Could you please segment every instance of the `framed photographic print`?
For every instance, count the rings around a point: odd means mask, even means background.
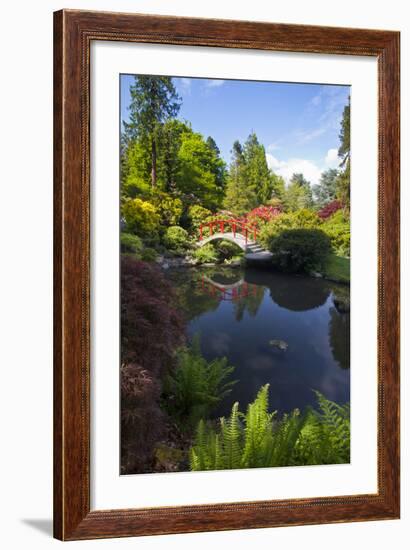
[[[399,32],[63,10],[55,13],[54,90],[55,337],[54,342],[54,513],[55,537],[66,540],[399,518]]]

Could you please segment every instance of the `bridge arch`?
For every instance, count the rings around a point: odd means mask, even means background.
[[[246,242],[245,238],[240,234],[234,234],[233,232],[223,233],[219,232],[209,236],[210,237],[203,238],[197,242],[197,246],[201,247],[210,242],[218,240],[226,240],[235,244],[245,252],[246,252],[248,247],[248,243],[251,244],[251,240]]]
[[[257,242],[258,230],[257,226],[240,219],[231,218],[208,221],[200,224],[199,230],[200,236],[196,246],[201,247],[210,242],[224,239],[235,244],[245,252],[245,258],[250,261],[265,262],[271,260],[272,254],[266,250]],[[205,237],[203,236],[204,229],[209,230],[209,236]],[[224,231],[227,226],[228,231]]]

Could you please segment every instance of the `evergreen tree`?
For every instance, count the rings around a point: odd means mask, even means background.
[[[271,171],[270,174],[272,190],[272,199],[270,199],[270,203],[274,202],[275,204],[282,202],[285,196],[285,182],[284,178],[278,175]]]
[[[336,199],[337,195],[337,187],[338,183],[339,173],[337,169],[330,169],[321,173],[320,183],[313,187],[313,192],[316,202],[319,207],[323,207],[330,202]]]
[[[310,182],[303,177],[305,176],[301,173],[294,173],[291,178],[290,183],[294,183],[300,185],[301,187],[310,188]]]
[[[223,185],[225,180],[218,179],[225,166],[223,160],[216,156],[215,150],[211,149],[201,134],[189,130],[182,133],[181,138],[181,145],[178,154],[178,160],[179,166],[177,180],[177,192],[181,194],[185,195],[187,201],[195,203],[199,203],[206,208],[213,210],[217,209],[221,204],[224,192]]]
[[[272,198],[273,184],[272,180],[266,159],[266,154],[264,146],[260,144],[256,135],[253,131],[247,139],[244,145],[243,154],[246,168],[245,169],[247,183],[256,195],[259,204],[265,204],[268,200]]]
[[[345,164],[350,161],[350,97],[348,103],[344,108],[339,136],[341,142],[338,151],[338,155],[341,160],[341,166],[347,165]]]
[[[348,103],[344,109],[339,136],[341,143],[338,152],[339,157],[341,160],[340,166],[345,169],[340,174],[337,184],[337,196],[345,206],[346,210],[350,208],[350,97]]]
[[[285,192],[284,202],[286,210],[291,211],[295,211],[304,208],[311,208],[313,204],[312,192],[310,184],[301,173],[294,173]]]
[[[178,114],[180,107],[180,99],[170,77],[140,75],[135,77],[135,82],[130,88],[131,99],[129,107],[130,115],[130,121],[124,124],[125,137],[129,140],[143,139],[148,141],[150,150],[151,164],[151,184],[153,188],[157,185],[157,153],[158,143],[162,127],[165,121],[174,117]]]
[[[213,172],[215,176],[215,181],[217,186],[223,190],[225,186],[227,174],[226,165],[220,154],[220,150],[217,145],[214,139],[210,136],[207,137],[206,143],[209,149],[212,153],[212,162],[210,167]]]
[[[177,185],[178,175],[180,167],[179,158],[179,150],[181,146],[183,132],[184,133],[193,131],[188,125],[176,119],[169,119],[164,124],[162,128],[161,137],[159,141],[158,162],[158,178],[161,188],[168,193],[172,193],[176,191]]]
[[[253,209],[258,205],[258,199],[253,187],[249,186],[247,180],[247,174],[245,158],[243,149],[239,141],[234,141],[232,152],[232,157],[226,189],[224,204],[225,208],[231,211],[236,215],[240,216]]]
[[[220,154],[220,151],[214,139],[210,136],[209,135],[206,141],[206,142],[209,147],[209,148],[214,150],[217,156],[221,155]]]

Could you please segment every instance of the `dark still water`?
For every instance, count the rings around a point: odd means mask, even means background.
[[[334,306],[333,297],[348,296],[349,288],[322,280],[299,276],[289,276],[258,269],[222,268],[192,268],[169,270],[168,275],[179,296],[179,300],[188,320],[188,333],[191,338],[195,333],[200,333],[202,353],[208,360],[225,355],[235,370],[232,377],[238,380],[231,393],[220,405],[214,416],[228,415],[234,401],[239,401],[241,411],[245,411],[248,403],[253,401],[259,388],[266,383],[270,383],[270,408],[281,413],[297,408],[303,409],[308,405],[315,406],[315,396],[312,390],[318,390],[328,398],[339,403],[345,403],[350,400],[349,340],[350,324],[349,313],[339,313]]]

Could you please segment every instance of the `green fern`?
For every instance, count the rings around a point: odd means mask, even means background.
[[[222,450],[221,457],[224,468],[231,469],[241,468],[242,428],[239,417],[239,404],[237,401],[233,406],[229,419],[225,422],[221,422],[221,430]]]
[[[319,392],[315,391],[316,396],[319,407],[319,411],[309,411],[306,426],[302,431],[301,436],[298,442],[297,456],[297,460],[307,464],[324,464],[347,463],[350,461],[350,404],[339,405],[327,399]]]
[[[266,459],[267,450],[271,448],[273,443],[272,420],[275,413],[268,413],[268,394],[269,384],[267,384],[260,389],[254,402],[249,404],[245,418],[245,439],[242,460],[242,468],[263,466]]]
[[[215,359],[209,362],[205,360],[201,353],[199,336],[195,336],[190,347],[181,348],[177,353],[177,365],[174,371],[167,376],[164,382],[164,405],[184,431],[189,431],[196,425],[200,418],[208,417],[213,408],[218,405],[221,400],[228,395],[236,381],[229,379],[235,367],[229,366],[225,357]]]
[[[216,429],[210,422],[199,421],[194,442],[190,452],[191,470],[205,470],[319,464],[346,463],[350,458],[350,405],[340,405],[328,400],[320,393],[316,392],[319,411],[308,410],[302,415],[298,409],[280,419],[276,419],[276,412],[269,412],[269,403],[268,398],[269,384],[260,389],[254,402],[248,405],[246,414],[240,413],[238,402],[233,405],[231,414],[228,419],[222,417]]]

